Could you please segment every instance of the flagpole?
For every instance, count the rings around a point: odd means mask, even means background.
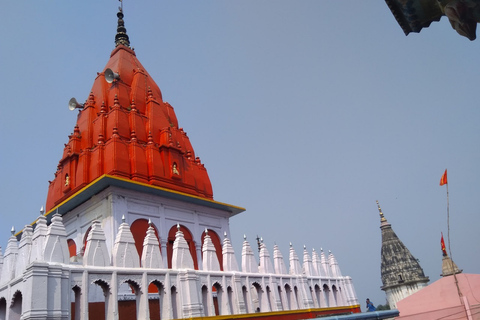
[[[446,184],[447,202],[447,229],[448,247],[449,253],[452,260],[453,262],[453,257],[451,252],[450,239],[450,231],[449,214],[449,196],[448,185],[448,181]]]
[[[448,183],[448,179],[446,182],[447,202],[447,230],[448,234],[447,234],[449,251],[451,262],[452,260],[451,266],[455,283],[460,300],[460,303],[465,307],[463,299],[462,300],[463,295],[460,289],[456,275],[456,273],[453,267],[453,258],[451,250],[450,239],[450,233],[449,212],[449,198]]]

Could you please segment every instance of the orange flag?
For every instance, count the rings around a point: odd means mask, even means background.
[[[447,168],[441,178],[440,182],[440,186],[442,186],[446,184],[448,184],[447,177]]]
[[[447,253],[444,240],[443,235],[443,233],[441,233],[441,247],[443,254],[443,256],[447,256]]]

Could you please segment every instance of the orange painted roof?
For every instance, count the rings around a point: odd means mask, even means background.
[[[103,72],[98,74],[95,80],[88,99],[80,110],[74,130],[64,148],[63,155],[57,167],[54,180],[50,182],[46,205],[47,211],[99,177],[105,174],[141,182],[213,200],[212,187],[205,167],[196,156],[186,132],[179,126],[173,107],[167,102],[163,101],[160,89],[138,60],[134,51],[130,49],[121,14],[118,31],[123,30],[124,34],[117,33],[116,40],[117,46],[112,52]],[[109,84],[105,78],[105,71],[108,67],[120,77]]]

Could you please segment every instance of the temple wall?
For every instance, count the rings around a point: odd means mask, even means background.
[[[22,235],[22,248],[32,248],[27,254],[19,254],[19,242],[14,235],[9,240],[4,256],[0,256],[0,319],[14,319],[18,314],[24,319],[71,319],[71,314],[75,314],[75,319],[94,319],[90,312],[98,312],[99,306],[105,310],[105,319],[119,319],[125,304],[121,301],[135,301],[137,319],[150,319],[150,306],[159,306],[151,312],[167,319],[319,308],[326,308],[358,305],[351,279],[341,275],[336,258],[330,253],[326,258],[323,251],[319,254],[314,251],[312,255],[304,249],[303,266],[291,246],[289,256],[289,271],[279,265],[286,264],[277,247],[274,248],[275,269],[266,246],[262,243],[258,264],[247,239],[242,244],[242,265],[250,270],[239,269],[229,238],[224,236],[221,246],[222,267],[224,271],[220,271],[218,253],[208,232],[204,235],[203,244],[200,235],[200,226],[208,225],[219,230],[226,229],[223,218],[212,214],[197,214],[196,227],[188,224],[193,230],[193,241],[198,241],[201,252],[197,257],[201,264],[195,270],[190,248],[181,227],[176,230],[171,261],[174,268],[167,268],[165,251],[161,251],[163,241],[158,242],[153,225],[149,224],[143,243],[143,251],[141,255],[137,251],[130,225],[124,218],[113,235],[108,227],[117,224],[113,217],[103,216],[103,220],[95,219],[98,208],[105,210],[105,203],[86,211],[82,219],[65,219],[65,225],[61,215],[54,215],[48,228],[39,218],[36,230],[32,232],[26,229]],[[68,239],[83,239],[82,230],[89,230],[86,246],[81,255],[71,256],[66,248]],[[135,217],[135,203],[127,211],[130,217]],[[186,217],[195,219],[195,211],[185,210]],[[43,244],[42,254],[36,254],[39,243]],[[144,205],[142,211],[153,210]],[[112,195],[106,195],[108,205]],[[92,219],[90,227],[85,222]],[[25,266],[20,271],[15,266]]]
[[[197,253],[197,257],[201,256],[201,235],[206,228],[214,231],[220,236],[225,233],[230,234],[229,222],[230,213],[219,210],[157,196],[114,187],[110,187],[96,195],[87,201],[63,216],[65,227],[69,238],[76,242],[77,256],[81,257],[87,232],[94,220],[99,220],[105,233],[107,248],[110,254],[114,244],[116,232],[122,221],[122,216],[130,224],[139,219],[151,220],[163,242],[162,251],[166,250],[166,241],[170,230],[178,224],[186,227],[191,233]],[[201,263],[197,261],[201,270]]]

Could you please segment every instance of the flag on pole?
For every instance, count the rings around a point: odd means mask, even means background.
[[[446,184],[448,184],[447,177],[447,168],[441,178],[440,182],[440,186],[442,186]]]
[[[444,240],[443,235],[443,231],[441,234],[441,247],[443,255],[443,256],[447,256],[447,253]]]

